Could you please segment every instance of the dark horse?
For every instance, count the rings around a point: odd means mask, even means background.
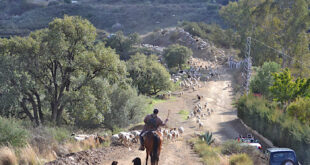
[[[144,137],[144,143],[146,150],[146,165],[147,165],[148,161],[148,157],[150,154],[151,158],[151,165],[158,165],[160,152],[161,151],[161,147],[163,139],[161,133],[158,131],[148,131]]]

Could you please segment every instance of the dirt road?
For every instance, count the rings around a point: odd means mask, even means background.
[[[233,96],[231,87],[231,76],[227,74],[222,75],[220,80],[210,81],[197,91],[194,92],[191,90],[184,91],[184,96],[174,98],[161,104],[155,105],[160,111],[159,116],[163,119],[165,119],[169,109],[171,112],[168,124],[170,128],[183,126],[185,128],[185,132],[182,138],[175,142],[165,142],[160,158],[160,164],[167,165],[198,165],[202,164],[199,157],[193,151],[186,142],[186,140],[190,139],[195,132],[203,132],[207,130],[212,131],[218,141],[223,141],[237,137],[240,131],[233,126],[237,121],[237,116],[232,104]],[[178,114],[180,110],[191,111],[196,103],[198,103],[197,94],[203,95],[204,99],[199,102],[203,103],[208,102],[208,107],[214,109],[214,113],[209,117],[201,121],[205,124],[203,130],[198,129],[198,125],[194,119],[185,120],[182,115]],[[132,159],[139,156],[144,161],[145,157],[145,153],[137,150],[137,146],[130,151],[127,149],[111,155],[103,161],[103,164],[108,164],[115,160],[116,160],[121,164],[129,164]]]
[[[197,91],[185,90],[183,95],[180,97],[175,95],[175,98],[159,104],[154,107],[160,110],[159,116],[164,120],[167,116],[168,110],[171,111],[168,124],[170,128],[183,126],[185,129],[184,135],[177,142],[169,142],[165,141],[163,147],[160,157],[160,164],[165,165],[201,165],[202,163],[200,158],[193,151],[186,141],[192,137],[195,133],[209,131],[213,132],[216,140],[222,142],[237,137],[238,135],[247,133],[241,125],[237,117],[236,111],[232,105],[234,96],[232,92],[231,83],[231,74],[226,73],[218,80],[209,81]],[[126,165],[131,164],[131,161],[136,157],[140,157],[145,164],[145,151],[138,151],[138,145],[131,148],[119,147],[111,147],[100,150],[104,155],[98,155],[101,159],[100,164],[106,165],[110,165],[112,161],[116,160],[121,165]],[[203,100],[199,101],[203,104],[208,101],[208,107],[213,109],[215,113],[213,113],[205,119],[201,119],[204,124],[204,129],[199,129],[195,119],[186,120],[179,112],[181,110],[191,111],[193,109],[194,105],[198,103],[197,94],[204,96]]]

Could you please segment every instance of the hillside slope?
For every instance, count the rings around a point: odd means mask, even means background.
[[[56,17],[63,17],[63,15],[78,15],[88,19],[99,29],[103,29],[112,32],[119,30],[123,30],[126,34],[134,32],[145,33],[160,28],[174,26],[181,21],[191,21],[213,23],[221,23],[218,13],[220,5],[212,3],[200,2],[176,3],[171,3],[167,4],[161,3],[144,3],[140,2],[134,3],[114,3],[112,4],[100,2],[92,0],[83,0],[75,4],[63,4],[43,6],[40,7],[36,6],[32,9],[28,9],[21,13],[10,13],[9,11],[5,10],[0,11],[0,37],[7,37],[11,35],[25,35],[34,30],[46,27],[50,21],[51,21]],[[12,7],[17,4],[12,4]],[[20,9],[14,9],[15,11]]]

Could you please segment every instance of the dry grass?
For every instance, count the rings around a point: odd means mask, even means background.
[[[35,165],[40,164],[40,161],[37,154],[32,147],[28,144],[28,145],[20,150],[19,161],[20,164],[22,164]]]
[[[76,141],[70,141],[64,144],[64,147],[68,149],[70,153],[71,152],[77,152],[90,149],[94,149],[99,147],[102,146],[101,144],[97,143],[95,139],[93,138],[89,138],[87,139],[86,139],[80,142]]]
[[[69,151],[70,152],[77,152],[82,151],[82,147],[80,143],[81,142],[72,141],[70,141],[64,144],[65,149],[66,147]]]
[[[13,149],[8,147],[4,147],[0,148],[0,165],[16,165],[18,164],[18,160]]]
[[[251,159],[247,154],[244,153],[240,154],[232,155],[230,158],[230,165],[253,165],[253,161]]]

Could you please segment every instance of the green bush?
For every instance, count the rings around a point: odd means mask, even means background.
[[[247,96],[242,96],[238,101],[236,105],[238,112],[238,117],[244,121],[247,125],[254,129],[273,142],[274,145],[277,146],[286,147],[294,149],[297,155],[298,159],[303,162],[310,161],[310,127],[293,118],[287,114],[283,112],[277,108],[277,104],[269,101],[263,98],[256,97],[251,94]]]
[[[310,126],[310,120],[309,122],[310,116],[310,98],[298,98],[295,102],[291,103],[288,108],[288,114],[293,117],[299,120],[302,124],[306,124]]]
[[[253,165],[253,162],[247,154],[243,153],[241,154],[239,154],[231,156],[229,162],[230,165]]]
[[[215,139],[211,136],[213,136],[212,132],[207,131],[204,135],[201,136],[202,140],[206,142],[205,143],[208,145],[212,145],[210,144],[214,143]]]
[[[0,145],[10,145],[14,147],[22,147],[26,145],[28,136],[29,134],[27,130],[23,128],[19,122],[13,119],[9,119],[1,117],[0,118]]]
[[[115,85],[112,87],[112,91],[109,95],[109,97],[111,101],[111,106],[108,111],[104,114],[104,125],[111,129],[113,132],[116,127],[121,128],[127,127],[131,124],[140,123],[143,118],[146,112],[147,103],[146,98],[141,95],[139,96],[136,90],[136,89],[133,88],[129,86],[128,85],[127,89],[120,88],[120,87]]]
[[[204,163],[207,164],[218,164],[219,160],[219,157],[220,149],[217,147],[210,146],[203,141],[201,140],[195,140],[194,143],[194,149],[202,158]]]
[[[164,55],[163,55],[167,64],[169,68],[173,68],[176,67],[180,69],[181,70],[185,68],[189,59],[193,54],[192,50],[184,46],[182,46],[178,44],[172,44],[174,45],[170,45],[168,48],[164,49]]]
[[[132,81],[132,85],[138,88],[139,92],[140,93],[150,95],[155,95],[161,91],[170,90],[172,86],[172,84],[170,80],[170,75],[164,66],[157,61],[157,57],[152,55],[151,56],[147,56],[143,54],[137,54],[133,56],[127,62],[127,67],[129,74],[130,78],[134,81]]]
[[[270,95],[269,87],[272,86],[274,80],[273,79],[272,73],[278,72],[280,69],[281,68],[280,65],[274,62],[265,62],[262,67],[259,67],[257,73],[253,78],[251,81],[250,86],[251,90],[255,93],[260,93],[267,97],[271,96]]]
[[[239,142],[234,140],[229,140],[231,141],[225,141],[227,142],[223,143],[221,150],[222,154],[228,155],[237,154],[242,152],[242,147]]]

